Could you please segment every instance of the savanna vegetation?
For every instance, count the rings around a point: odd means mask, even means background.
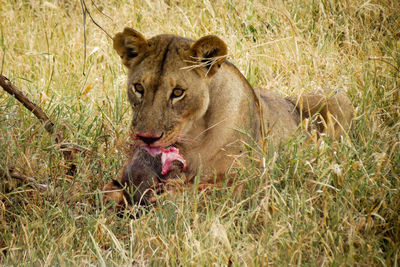
[[[243,186],[240,192],[225,186],[207,192],[185,189],[182,193],[163,197],[140,217],[132,217],[128,212],[119,214],[103,206],[101,188],[106,182],[117,175],[124,162],[129,140],[130,109],[125,92],[126,72],[113,48],[111,39],[86,15],[85,28],[81,1],[30,1],[0,0],[0,72],[26,93],[31,100],[39,104],[55,123],[55,129],[67,136],[60,145],[39,121],[14,98],[0,89],[0,189],[0,265],[58,265],[65,266],[88,265],[233,265],[237,266],[290,265],[320,266],[327,265],[397,266],[400,260],[400,2],[391,0],[317,1],[312,0],[290,1],[249,0],[245,1],[134,0],[84,1],[91,16],[111,36],[128,26],[136,29],[149,37],[162,33],[171,33],[195,39],[208,34],[219,35],[229,46],[228,59],[238,67],[254,87],[263,87],[287,96],[322,88],[344,90],[351,99],[355,109],[355,117],[350,131],[336,142],[325,137],[319,140],[299,135],[289,140],[273,154],[254,153],[254,161],[264,162],[262,169],[249,165],[237,169],[237,182]],[[60,152],[61,145],[75,151],[76,173],[68,172],[68,163]],[[9,174],[11,168],[35,180],[13,179]],[[85,42],[86,31],[86,61],[84,65]]]

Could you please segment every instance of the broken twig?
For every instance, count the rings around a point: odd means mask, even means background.
[[[20,173],[14,169],[12,168],[11,167],[8,171],[9,176],[12,178],[23,181],[24,182],[31,182],[35,183],[37,182],[35,178],[31,177],[25,175]],[[8,176],[7,173],[0,169],[0,177],[6,177]]]
[[[0,74],[0,86],[8,93],[16,98],[20,102],[29,110],[43,123],[46,130],[49,134],[54,134],[54,124],[41,108],[26,97],[24,93],[20,90],[6,77]],[[62,144],[63,140],[65,139],[62,132],[58,132],[55,137],[55,141],[60,145],[60,151],[67,162],[69,162],[69,169],[67,174],[73,176],[76,172],[77,166],[72,162],[74,158],[73,154],[74,150],[70,149],[64,144]],[[28,176],[21,176],[21,174],[13,172],[11,168],[9,171],[11,177],[22,180],[30,180],[28,179],[24,179]]]
[[[8,174],[2,170],[0,168],[0,178],[6,177],[8,176],[15,179],[19,180],[24,183],[32,183],[32,185],[42,191],[46,191],[48,189],[49,185],[45,184],[39,184],[35,178],[28,176],[25,175],[19,172],[12,168],[11,167],[8,171]]]
[[[0,86],[7,92],[12,95],[20,102],[29,110],[43,123],[46,130],[47,131],[52,134],[54,131],[54,124],[39,106],[34,103],[27,98],[16,86],[12,84],[10,80],[4,76],[0,74]]]

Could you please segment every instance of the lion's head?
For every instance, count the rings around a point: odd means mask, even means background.
[[[216,36],[206,36],[196,41],[173,35],[159,35],[147,40],[142,34],[130,28],[125,28],[123,32],[116,34],[113,40],[114,47],[120,56],[124,65],[128,68],[128,97],[133,110],[132,129],[140,145],[144,145],[156,147],[167,147],[180,142],[182,137],[191,130],[192,123],[205,115],[210,101],[209,86],[210,79],[224,63],[227,50],[226,44]]]

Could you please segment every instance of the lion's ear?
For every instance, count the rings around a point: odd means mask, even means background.
[[[132,60],[142,53],[146,52],[148,45],[147,41],[143,35],[135,30],[131,28],[126,27],[123,32],[117,33],[113,39],[113,46],[114,48],[120,56],[122,60],[122,62],[125,66],[129,67]]]
[[[221,65],[224,61],[226,57],[227,51],[227,45],[221,39],[214,35],[209,35],[199,39],[192,44],[189,50],[189,60],[197,64],[206,71],[206,76],[211,76],[217,72]]]

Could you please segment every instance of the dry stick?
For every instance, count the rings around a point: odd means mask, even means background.
[[[86,4],[85,0],[80,0],[82,10],[83,20],[84,40],[84,54],[83,75],[85,75],[85,68],[86,62],[87,48],[86,44],[87,44],[86,25],[86,14],[88,14],[92,22],[99,28],[111,39],[112,39],[112,36],[97,23],[92,16],[86,5]],[[98,8],[97,7],[92,0],[92,4],[94,4],[96,8]],[[107,16],[106,16],[106,17],[110,18]]]
[[[111,17],[102,12],[99,7],[95,4],[93,0],[91,0],[92,5],[96,8],[98,12],[104,16],[112,21],[113,21]]]
[[[0,86],[8,93],[16,98],[20,102],[30,111],[43,123],[45,128],[48,133],[53,134],[54,132],[54,124],[41,108],[37,105],[28,99],[23,92],[18,89],[10,80],[1,74],[0,75]],[[34,178],[23,175],[17,172],[13,169],[9,169],[9,173],[11,177],[16,179],[23,180],[31,182],[36,180]],[[67,161],[71,162],[73,158],[72,151],[68,150],[63,144],[60,147],[64,157]],[[71,163],[69,167],[68,174],[73,175],[76,170],[76,164]],[[61,143],[64,139],[61,133],[57,133],[56,137],[55,139],[57,143]],[[6,176],[1,170],[0,171],[0,176]]]
[[[35,178],[27,176],[23,174],[19,173],[15,170],[12,168],[11,167],[8,171],[8,172],[10,176],[11,177],[15,179],[27,182],[31,182],[35,183],[37,182]],[[7,175],[7,173],[0,169],[0,177],[6,177]]]
[[[396,72],[400,74],[400,69],[393,64],[386,60],[382,58],[374,57],[369,57],[368,60],[382,61],[383,62],[394,68],[396,71]]]
[[[53,133],[53,129],[54,125],[49,118],[43,111],[41,108],[31,101],[14,85],[10,82],[8,78],[0,74],[0,86],[8,93],[12,95],[20,102],[38,118],[45,125],[45,129],[50,133]],[[20,180],[30,182],[36,182],[36,179],[26,176],[15,171],[15,170],[11,168],[7,171],[10,177]],[[4,177],[8,174],[0,170],[0,176]]]
[[[83,8],[84,15],[85,17],[85,13],[87,13],[94,24],[99,28],[111,39],[112,39],[112,36],[104,29],[95,21],[86,5],[86,4],[85,0],[81,0],[82,10]],[[109,18],[111,17],[105,16]],[[92,2],[94,5],[93,1]],[[96,5],[95,7],[97,7]]]
[[[83,22],[84,40],[84,52],[83,69],[83,74],[85,77],[85,70],[87,49],[86,42],[87,44],[86,29],[86,7],[83,0],[81,0],[82,13],[83,17]]]
[[[44,184],[39,184],[35,178],[28,176],[25,175],[20,173],[14,169],[10,168],[8,171],[9,176],[12,178],[19,180],[23,182],[28,182],[32,183],[35,187],[42,191],[44,191],[48,189],[48,185]],[[0,169],[0,177],[6,177],[7,175],[7,173]]]
[[[16,86],[11,83],[9,79],[4,76],[0,74],[0,86],[7,92],[12,95],[20,102],[38,118],[44,124],[46,131],[47,131],[51,134],[53,134],[54,130],[54,124],[38,105],[37,105],[28,99]]]

